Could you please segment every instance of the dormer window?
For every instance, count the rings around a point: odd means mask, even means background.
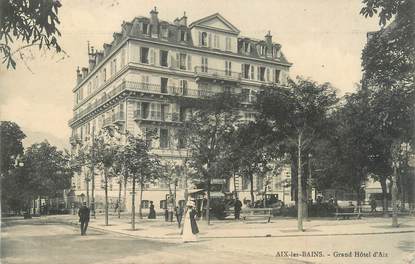
[[[250,43],[245,43],[244,48],[244,52],[249,54],[251,51],[251,47]]]
[[[264,45],[260,45],[259,48],[259,52],[260,56],[265,56],[266,54],[266,47]]]
[[[202,32],[201,35],[201,46],[206,47],[207,45],[207,40],[208,36],[206,32]]]
[[[142,30],[143,34],[149,35],[147,34],[149,34],[149,27],[148,23],[143,22],[142,26]]]
[[[163,26],[162,28],[161,26],[161,37],[165,39],[169,38],[168,37],[168,28],[167,26]]]
[[[184,30],[180,30],[180,41],[187,41],[187,32]]]

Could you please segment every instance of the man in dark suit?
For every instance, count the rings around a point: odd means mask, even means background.
[[[234,206],[234,210],[235,220],[239,220],[240,218],[240,214],[242,206],[242,205],[241,201],[237,198],[236,198]]]
[[[86,235],[86,232],[90,218],[90,209],[87,207],[86,202],[84,202],[82,207],[80,208],[78,212],[79,220],[80,223],[81,235]]]

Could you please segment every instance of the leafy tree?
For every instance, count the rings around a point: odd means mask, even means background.
[[[122,155],[125,164],[126,176],[130,178],[132,183],[132,229],[135,230],[135,201],[136,183],[138,183],[140,187],[140,196],[139,200],[140,204],[139,209],[139,215],[142,219],[142,197],[145,184],[155,182],[159,176],[160,164],[157,156],[150,153],[150,146],[149,141],[139,136],[134,136],[128,133],[126,145],[118,155]]]
[[[238,127],[234,136],[232,152],[228,157],[238,161],[237,164],[238,173],[242,176],[244,180],[249,180],[250,184],[250,194],[252,203],[255,203],[254,190],[254,175],[263,178],[266,174],[272,170],[273,165],[277,165],[276,158],[283,158],[284,154],[280,150],[278,145],[281,141],[276,138],[276,135],[263,120],[257,120],[259,121],[242,124]]]
[[[328,117],[338,100],[334,88],[328,83],[319,85],[310,80],[306,80],[298,77],[296,82],[290,80],[289,84],[290,88],[276,87],[272,89],[267,89],[259,96],[257,106],[260,113],[260,118],[267,121],[274,130],[282,134],[288,143],[296,147],[297,168],[298,202],[298,226],[299,230],[303,230],[302,221],[303,205],[303,190],[302,185],[303,163],[302,165],[303,151],[309,151],[311,142],[320,136],[320,132],[324,130]],[[291,155],[293,160],[295,155]]]
[[[94,145],[94,160],[97,166],[103,170],[104,174],[104,180],[105,202],[105,225],[108,225],[108,184],[109,178],[110,178],[116,175],[109,172],[114,166],[116,159],[116,154],[122,144],[121,140],[121,136],[118,132],[116,128],[112,127],[104,127],[99,133],[96,138],[96,141]],[[92,156],[87,155],[88,158]]]
[[[219,178],[227,178],[231,174],[225,154],[228,147],[229,137],[236,128],[236,123],[239,118],[237,108],[238,99],[227,93],[219,94],[201,101],[189,101],[185,106],[192,109],[199,109],[193,113],[189,121],[185,122],[185,126],[188,132],[187,140],[190,151],[189,164],[196,172],[192,175],[195,180],[204,183],[207,194],[206,215],[206,219],[209,224],[210,220],[210,200],[211,180],[216,177]]]
[[[70,165],[70,157],[66,156],[63,152],[58,150],[55,146],[50,145],[47,141],[40,143],[35,143],[26,150],[22,162],[24,165],[24,171],[22,174],[24,180],[20,181],[22,190],[25,192],[27,197],[31,196],[33,200],[37,197],[56,197],[62,190],[70,188],[71,180],[73,175],[73,171]]]
[[[409,143],[414,150],[415,121],[414,116],[415,108],[414,104],[415,96],[414,74],[415,70],[415,48],[413,44],[415,37],[415,23],[414,19],[415,3],[409,0],[391,1],[365,0],[361,13],[367,17],[379,13],[379,24],[383,27],[377,32],[371,33],[367,44],[362,53],[362,63],[364,74],[362,81],[363,87],[370,91],[372,119],[372,129],[377,132],[373,137],[374,141],[371,153],[371,163],[369,168],[375,180],[380,181],[384,197],[384,210],[386,206],[386,194],[387,190],[386,179],[392,174],[392,163],[393,157],[391,149],[394,144]],[[393,17],[393,21],[386,25]]]
[[[0,151],[1,156],[0,165],[2,177],[5,177],[4,173],[7,173],[10,169],[14,168],[16,159],[18,156],[23,154],[23,148],[22,141],[26,136],[21,130],[19,126],[15,123],[10,121],[1,121],[0,126],[0,145],[1,153]]]
[[[60,22],[58,18],[58,10],[61,6],[60,0],[2,0],[0,3],[0,54],[2,54],[3,63],[7,65],[7,68],[16,68],[16,62],[13,54],[27,47],[35,45],[39,46],[39,49],[46,47],[47,49],[54,48],[56,52],[60,52],[61,48],[57,40],[57,36],[61,36],[57,26]],[[27,45],[12,51],[11,45],[16,40],[20,40]]]

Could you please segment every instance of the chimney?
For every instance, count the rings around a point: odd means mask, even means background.
[[[91,70],[95,67],[96,63],[96,55],[94,51],[94,47],[92,46],[90,50],[89,48],[89,71],[93,71]]]
[[[82,69],[82,78],[85,78],[88,74],[88,68],[84,67],[82,67],[81,71]]]
[[[82,75],[80,71],[79,66],[78,66],[76,71],[77,75],[77,84],[79,84],[82,80]]]
[[[270,31],[268,31],[267,35],[265,37],[266,42],[268,46],[271,46],[272,44],[272,34],[271,36]]]
[[[186,13],[185,11],[182,17],[179,21],[179,25],[186,26],[187,28],[187,18]]]
[[[159,32],[159,27],[158,12],[155,6],[154,9],[150,11],[150,16],[151,14],[150,20],[151,34],[155,36],[157,36]]]

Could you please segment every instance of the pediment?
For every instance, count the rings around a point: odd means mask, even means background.
[[[195,27],[207,28],[213,30],[217,30],[235,34],[239,34],[240,31],[228,21],[224,18],[218,13],[212,15],[198,20],[190,24],[190,28]]]

